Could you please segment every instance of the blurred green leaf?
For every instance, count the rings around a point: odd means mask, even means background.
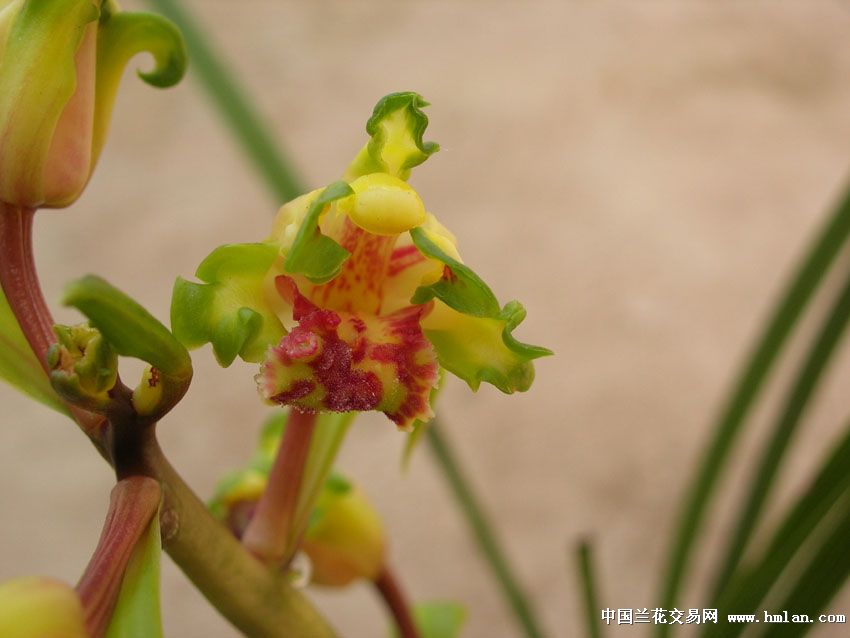
[[[814,337],[773,426],[770,434],[760,454],[746,498],[742,505],[715,582],[712,599],[715,600],[726,584],[740,561],[760,517],[790,443],[828,365],[850,322],[850,276],[848,276],[820,328]]]
[[[717,608],[740,614],[757,613],[762,602],[809,538],[816,534],[822,521],[832,513],[839,501],[850,495],[850,428],[849,426],[842,438],[822,463],[818,472],[807,488],[775,529],[770,541],[755,563],[739,568],[717,600]],[[747,625],[704,625],[703,635],[707,638],[734,638],[742,633]]]
[[[783,599],[774,609],[781,610],[788,610],[790,614],[806,614],[812,619],[811,623],[798,624],[794,623],[772,624],[765,627],[763,638],[795,638],[806,634],[817,625],[815,620],[835,596],[850,575],[850,553],[847,548],[850,537],[850,505],[845,498],[843,505],[833,518],[827,521],[830,528],[823,539],[813,551],[811,556]]]
[[[686,493],[660,582],[661,589],[658,602],[661,607],[669,609],[676,606],[682,584],[688,568],[693,550],[719,479],[730,453],[746,419],[797,322],[823,280],[850,235],[850,187],[847,187],[841,198],[812,242],[767,321],[760,336],[723,405],[713,428],[713,433]],[[675,628],[668,624],[659,624],[653,630],[658,638],[667,637]]]
[[[70,416],[67,408],[50,385],[49,378],[31,349],[1,289],[0,292],[0,378],[7,382],[32,398],[64,415]]]
[[[413,613],[415,623],[420,633],[420,638],[457,638],[459,635],[467,616],[464,606],[458,603],[446,601],[435,601],[433,602],[419,603],[414,606]],[[390,636],[397,638],[401,635],[395,627],[390,630]]]

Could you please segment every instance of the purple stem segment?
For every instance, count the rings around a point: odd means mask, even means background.
[[[385,565],[375,580],[375,586],[382,598],[386,606],[393,616],[401,638],[421,638],[406,598],[398,582],[389,567]]]
[[[292,407],[278,452],[270,473],[267,487],[259,501],[254,515],[241,539],[247,549],[265,563],[286,565],[292,557],[286,554],[290,544],[294,516],[317,415]]]
[[[160,504],[161,490],[159,483],[151,478],[137,476],[124,479],[118,482],[111,492],[109,508],[99,542],[89,563],[76,588],[84,608],[87,629],[93,638],[101,638],[106,631],[121,588],[125,570],[135,547],[156,513]]]

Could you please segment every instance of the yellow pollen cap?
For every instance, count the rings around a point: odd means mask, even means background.
[[[399,234],[421,225],[426,220],[426,211],[422,201],[414,189],[401,179],[385,173],[373,173],[358,178],[349,184],[356,194],[339,203],[340,208],[346,212],[353,223],[368,232],[379,235],[392,235]]]

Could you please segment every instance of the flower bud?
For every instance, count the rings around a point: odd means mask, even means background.
[[[11,205],[30,208],[67,206],[79,197],[89,178],[103,143],[118,83],[125,64],[136,53],[146,50],[154,55],[157,66],[153,72],[141,75],[142,79],[156,86],[171,86],[181,78],[186,64],[185,50],[179,32],[163,18],[147,14],[118,13],[113,0],[14,0],[0,10],[0,201]]]
[[[384,564],[385,541],[381,520],[361,490],[339,475],[332,474],[318,500],[303,542],[303,549],[312,562],[312,582],[319,585],[339,587],[345,586],[358,579],[375,580]]]
[[[83,607],[76,592],[71,586],[53,579],[33,577],[24,577],[0,584],[0,635],[6,638],[89,638],[85,627]]]
[[[117,355],[98,330],[86,324],[71,326],[54,325],[54,331],[59,341],[51,347],[47,355],[48,364],[51,369],[50,377],[52,386],[64,399],[75,405],[97,411],[105,409],[110,400],[108,393],[114,386],[117,380]]]

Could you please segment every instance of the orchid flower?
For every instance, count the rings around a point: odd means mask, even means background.
[[[474,391],[484,381],[507,393],[529,389],[534,375],[532,360],[552,353],[545,348],[519,343],[511,333],[526,315],[521,303],[513,301],[501,307],[492,291],[461,259],[455,238],[426,208],[418,193],[407,183],[412,168],[424,162],[439,146],[422,140],[428,120],[421,108],[427,105],[418,94],[408,92],[388,95],[378,103],[365,128],[371,137],[339,181],[295,199],[281,208],[264,243],[221,246],[202,262],[196,273],[202,284],[177,279],[172,302],[173,333],[190,348],[210,343],[219,362],[227,367],[236,357],[262,364],[256,378],[260,394],[265,400],[306,410],[352,411],[379,410],[404,430],[433,416],[428,399],[437,382],[440,366],[465,380]]]
[[[30,208],[67,206],[78,198],[89,179],[104,143],[119,82],[125,66],[131,57],[143,51],[152,52],[157,65],[153,71],[139,74],[146,83],[159,87],[169,87],[181,79],[186,66],[186,54],[182,39],[175,26],[160,16],[143,13],[121,13],[113,0],[0,0],[0,202]]]

